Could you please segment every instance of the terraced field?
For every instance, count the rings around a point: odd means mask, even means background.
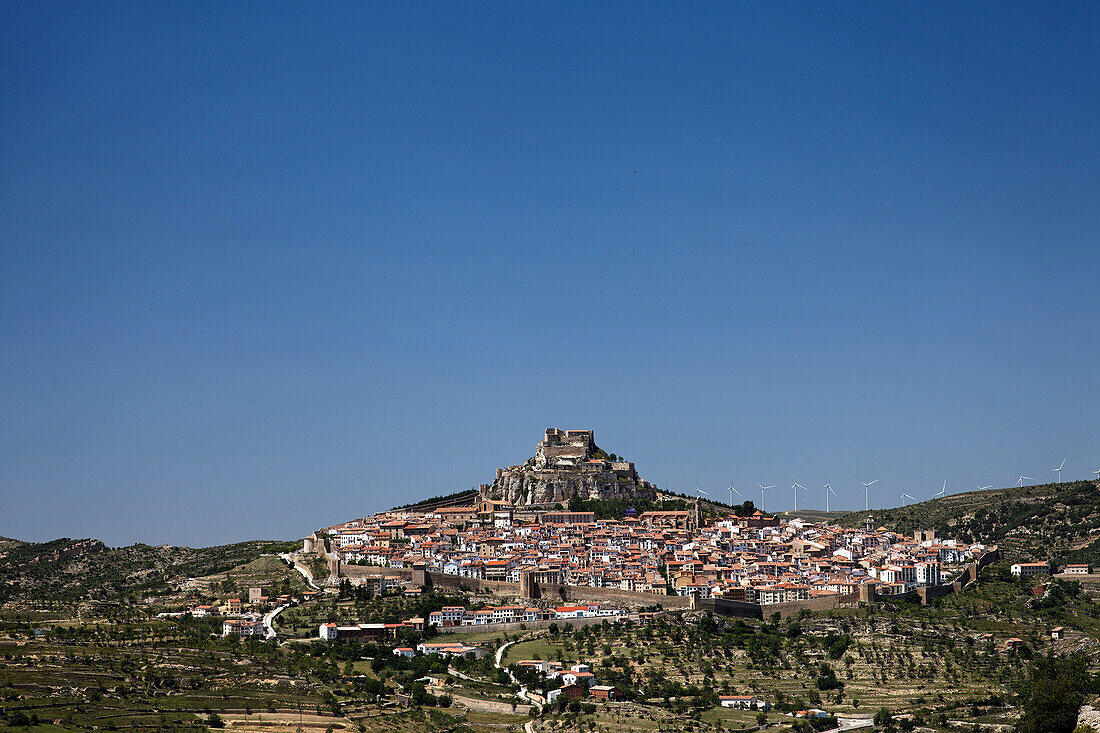
[[[1000,566],[971,590],[928,607],[913,605],[839,609],[781,622],[748,622],[686,615],[657,620],[648,626],[607,625],[523,641],[507,649],[506,663],[529,658],[591,663],[600,683],[615,684],[663,708],[703,719],[714,694],[757,694],[790,710],[817,706],[839,715],[861,715],[881,709],[919,713],[926,724],[946,725],[946,720],[1012,723],[1016,713],[1004,705],[1026,677],[1029,657],[1055,650],[1061,653],[1082,650],[1100,665],[1100,607],[1089,594],[1070,584],[1009,580]],[[1049,632],[1054,625],[1068,628],[1066,639],[1052,640]],[[1015,652],[1004,648],[1007,638],[1021,638],[1025,647]]]
[[[514,640],[504,656],[505,665],[529,658],[588,662],[601,683],[620,686],[633,701],[619,704],[595,703],[588,697],[579,711],[552,709],[529,724],[541,732],[586,728],[589,732],[743,730],[756,728],[758,712],[718,708],[717,695],[754,693],[776,704],[765,723],[778,733],[796,723],[787,713],[814,705],[843,716],[871,715],[880,708],[913,715],[927,729],[945,731],[958,724],[1013,724],[1019,712],[1011,706],[1028,673],[1030,659],[1050,651],[1083,651],[1095,666],[1100,658],[1100,606],[1086,584],[1044,577],[1014,581],[1003,564],[991,567],[961,595],[946,597],[929,606],[881,603],[761,622],[716,618],[692,612],[673,612],[648,624],[621,622],[507,634],[478,631],[446,637],[491,647]],[[305,638],[273,643],[214,638],[220,622],[187,618],[139,621],[77,618],[46,620],[62,606],[35,608],[35,618],[0,622],[0,728],[27,730],[21,723],[40,722],[34,730],[198,730],[220,724],[231,730],[279,733],[301,730],[434,732],[519,731],[526,721],[511,678],[488,659],[395,658],[391,646],[416,643],[414,636],[381,644],[320,644]],[[477,602],[476,597],[370,598],[348,591],[347,597],[325,597],[291,610],[288,619],[312,635],[311,625],[326,617],[390,620],[420,614],[433,605]],[[210,583],[243,582],[250,574],[274,571],[261,558]],[[1065,639],[1049,638],[1054,626],[1066,627]],[[1018,651],[1004,648],[1009,638],[1022,640]],[[533,691],[547,685],[527,678]]]
[[[305,645],[277,646],[269,643],[211,639],[212,624],[159,621],[140,624],[71,626],[49,639],[35,639],[26,627],[7,624],[0,632],[0,730],[9,730],[30,731],[152,730],[195,731],[224,725],[227,730],[285,733],[292,731],[400,731],[412,733],[443,730],[486,731],[518,730],[522,717],[454,709],[402,708],[392,693],[379,699],[374,690],[385,686],[366,662],[356,662],[349,670]],[[511,695],[509,688],[485,684],[482,693]]]

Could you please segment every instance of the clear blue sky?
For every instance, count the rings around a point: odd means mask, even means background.
[[[873,505],[898,505],[900,495],[1011,484],[1021,472],[1046,482],[1064,457],[1068,479],[1100,469],[1100,11],[1098,3],[717,4],[511,3],[13,3],[0,9],[0,535],[37,539],[65,536],[197,545],[259,537],[296,538],[321,525],[490,480],[496,467],[525,460],[546,426],[593,428],[602,447],[635,460],[642,475],[674,489],[807,485],[817,507],[825,480],[840,491],[835,506],[862,507],[861,480],[879,479]],[[769,509],[793,503],[786,489],[769,497]]]

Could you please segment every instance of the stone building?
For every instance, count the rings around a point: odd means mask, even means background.
[[[547,428],[543,437],[537,444],[534,456],[521,465],[498,469],[493,484],[481,484],[479,498],[481,506],[499,505],[524,506],[566,504],[573,499],[646,498],[652,500],[656,498],[656,486],[639,478],[632,461],[613,460],[595,444],[593,430],[566,430]]]

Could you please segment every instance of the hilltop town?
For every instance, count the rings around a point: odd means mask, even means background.
[[[324,528],[306,542],[306,550],[324,547],[323,553],[342,564],[409,569],[419,566],[446,576],[520,584],[526,574],[536,576],[536,582],[656,594],[723,598],[765,605],[856,593],[861,586],[872,585],[878,595],[900,595],[921,587],[939,585],[964,565],[985,555],[991,548],[979,543],[966,544],[925,531],[911,538],[872,524],[858,529],[754,513],[746,517],[731,515],[709,524],[701,521],[698,510],[650,511],[620,519],[597,519],[593,512],[554,510],[524,512],[498,507],[486,512],[471,506],[383,513]]]
[[[861,513],[766,514],[748,501],[736,506],[664,492],[640,477],[634,463],[597,447],[593,431],[548,429],[525,462],[498,470],[492,485],[319,528],[299,542],[254,542],[215,548],[109,548],[96,540],[60,540],[40,545],[6,540],[0,550],[0,650],[10,662],[0,692],[17,703],[5,721],[18,728],[48,714],[65,729],[94,730],[107,715],[120,727],[164,727],[164,690],[172,690],[177,725],[286,733],[307,727],[337,730],[490,733],[508,730],[549,733],[581,725],[689,733],[706,728],[801,733],[858,727],[947,732],[963,724],[1036,732],[1027,721],[1046,715],[1025,692],[1045,674],[1080,680],[1058,700],[1059,715],[1090,720],[1089,695],[1099,690],[1100,616],[1092,556],[1097,488],[1092,482],[1020,488]],[[1006,520],[1027,511],[1061,555],[1022,542]],[[140,655],[143,672],[119,665],[119,653]],[[1060,517],[1076,517],[1071,532],[1059,531]]]
[[[112,550],[93,540],[3,544],[1,552],[0,652],[8,663],[0,692],[15,703],[0,722],[19,728],[47,715],[65,729],[95,730],[108,716],[116,727],[226,727],[284,733],[307,727],[332,730],[491,733],[507,730],[548,733],[581,726],[690,733],[706,728],[796,733],[867,727],[947,733],[960,725],[1028,729],[1027,721],[1046,714],[1025,692],[1045,674],[1081,680],[1059,698],[1060,715],[1088,718],[1100,645],[1100,607],[1093,598],[1100,577],[1069,553],[1056,566],[1037,553],[991,543],[975,507],[987,494],[898,511],[801,517],[670,494],[641,479],[633,463],[597,447],[592,431],[549,429],[525,463],[499,470],[493,485],[319,528],[299,543],[256,542],[201,550],[136,546]],[[1070,510],[1091,528],[1096,487],[1092,484],[1020,488],[989,509],[996,521],[1019,502],[1047,526]],[[176,713],[164,714],[164,695],[171,694]],[[129,654],[142,659],[140,671],[125,665]]]
[[[684,509],[636,511],[628,507],[619,518],[597,518],[595,512],[563,508],[562,501],[662,497],[650,483],[640,480],[632,462],[609,460],[595,445],[592,431],[548,429],[530,462],[498,471],[495,484],[482,487],[477,504],[462,506],[424,506],[399,509],[341,523],[316,531],[305,543],[304,550],[325,555],[334,570],[356,566],[420,570],[457,578],[519,584],[529,598],[537,585],[616,590],[633,593],[721,599],[764,606],[821,599],[838,601],[862,592],[864,597],[904,595],[917,589],[940,586],[953,579],[966,564],[980,560],[993,549],[981,543],[964,543],[923,529],[908,537],[875,524],[872,516],[859,528],[766,515],[758,510],[745,517],[728,510],[709,520],[697,499]]]

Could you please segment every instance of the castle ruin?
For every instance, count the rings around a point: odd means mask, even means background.
[[[656,499],[656,486],[640,479],[632,462],[612,459],[595,444],[593,430],[563,430],[551,427],[546,429],[543,439],[538,442],[534,456],[521,465],[498,469],[493,483],[480,485],[480,499],[484,502],[523,506],[566,504],[573,499],[645,498]]]

